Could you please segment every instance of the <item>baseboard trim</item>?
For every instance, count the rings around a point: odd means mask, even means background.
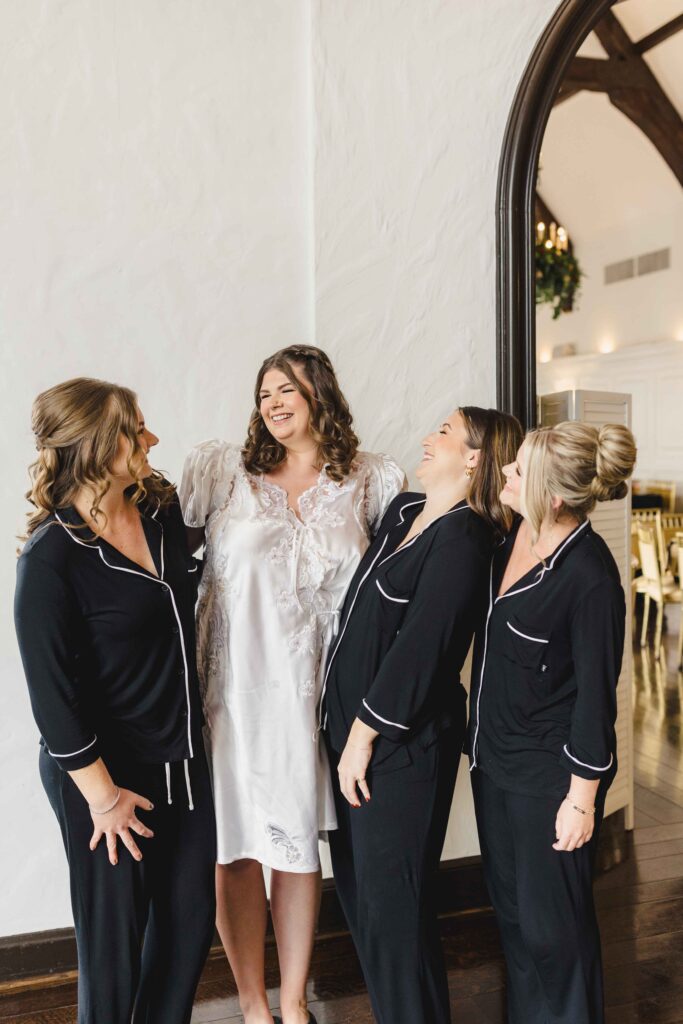
[[[15,989],[63,982],[74,976],[77,968],[76,942],[73,927],[29,933],[0,938],[0,991],[7,986]],[[439,873],[439,913],[445,916],[483,912],[489,908],[479,856],[443,862]],[[347,926],[337,897],[333,879],[324,879],[317,942],[347,932]],[[217,935],[212,955],[222,954]],[[269,942],[273,941],[272,931],[269,927]]]

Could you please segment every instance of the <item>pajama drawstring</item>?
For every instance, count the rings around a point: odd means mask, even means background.
[[[190,811],[194,810],[194,806],[192,797],[192,793],[190,781],[188,760],[186,758],[184,761],[184,770],[188,800],[188,804]]]
[[[194,806],[189,771],[189,763],[186,758],[183,762],[187,796],[189,810],[194,810]],[[171,776],[171,767],[170,762],[165,762],[165,768],[167,795],[167,804],[172,805]]]

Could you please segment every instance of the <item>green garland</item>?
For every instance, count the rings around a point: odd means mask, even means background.
[[[543,241],[535,246],[536,294],[536,305],[548,303],[553,307],[552,319],[557,319],[562,312],[570,312],[580,289],[580,281],[584,275],[575,257],[567,250],[563,251],[555,248],[547,248]]]

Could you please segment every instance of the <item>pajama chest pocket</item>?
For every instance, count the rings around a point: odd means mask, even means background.
[[[375,611],[377,627],[383,632],[397,634],[399,631],[410,603],[410,597],[406,594],[396,591],[385,576],[376,578],[374,582],[376,594]]]
[[[523,668],[542,674],[548,671],[550,664],[550,647],[551,633],[527,626],[513,615],[506,622],[507,631],[504,654],[511,661]]]

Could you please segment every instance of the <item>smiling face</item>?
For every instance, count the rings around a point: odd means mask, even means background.
[[[144,459],[138,471],[138,479],[144,479],[151,475],[153,471],[146,457],[150,449],[160,441],[146,426],[142,412],[137,408],[138,421],[137,432],[138,450],[135,462],[139,464],[144,455]],[[119,437],[117,453],[110,470],[110,476],[118,483],[128,487],[136,479],[131,475],[128,464],[132,451],[131,440],[122,432]]]
[[[302,394],[292,383],[285,373],[277,369],[272,369],[265,372],[259,393],[259,410],[264,423],[271,435],[286,448],[310,440],[310,411],[308,403]],[[311,385],[301,367],[293,365],[292,369],[296,377],[307,390],[311,391]]]
[[[442,481],[454,482],[466,477],[466,469],[475,469],[479,459],[479,450],[470,448],[467,443],[467,432],[465,420],[457,409],[443,422],[439,428],[423,440],[423,458],[416,470],[416,475],[426,489]]]
[[[502,467],[506,483],[500,495],[501,502],[518,513],[522,514],[522,482],[526,464],[525,443],[519,448],[515,461]]]

